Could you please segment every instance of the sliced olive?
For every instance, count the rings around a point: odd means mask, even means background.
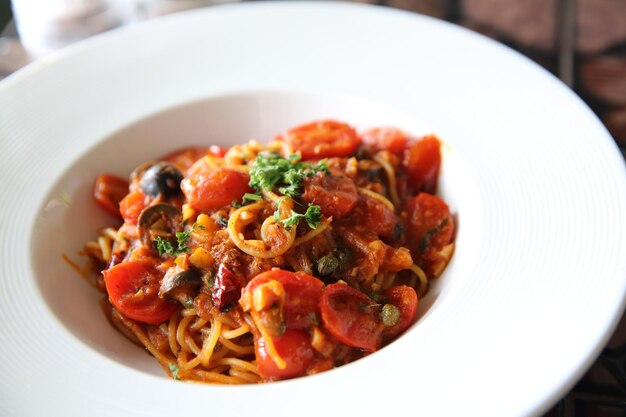
[[[166,198],[173,197],[181,193],[180,182],[182,181],[183,177],[182,173],[172,164],[165,162],[158,162],[145,170],[139,183],[142,190],[145,194],[154,197],[160,195]]]
[[[129,177],[129,182],[132,184],[139,184],[140,181],[144,174],[147,170],[148,169],[156,163],[156,162],[152,161],[148,161],[141,164],[135,168],[132,172]]]
[[[172,301],[179,301],[184,307],[189,308],[193,306],[193,300],[203,282],[201,273],[195,269],[183,270],[177,267],[173,267],[168,270],[163,279],[159,291],[159,297]]]
[[[140,214],[138,221],[138,229],[141,241],[146,246],[150,247],[153,237],[158,236],[166,239],[173,238],[174,234],[180,227],[182,219],[182,213],[174,206],[170,204],[160,203],[145,208]]]

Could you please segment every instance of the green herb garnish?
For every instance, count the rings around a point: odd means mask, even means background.
[[[168,241],[160,237],[156,237],[156,247],[159,254],[161,256],[165,254],[169,255],[173,255],[174,249],[172,244]]]
[[[276,205],[276,209],[274,213],[273,212],[273,216],[276,221],[280,221],[280,208],[282,203],[287,197],[288,196],[283,196],[277,201]]]
[[[314,205],[309,204],[304,216],[306,221],[308,225],[311,229],[315,229],[321,224],[322,220],[322,214],[320,206]]]
[[[192,231],[187,231],[189,232],[177,232],[176,235],[178,246],[177,250],[180,252],[187,252],[189,249],[185,244],[188,239],[189,239],[191,232]]]
[[[245,193],[242,199],[242,202],[244,205],[250,203],[254,201],[260,201],[263,199],[261,195],[248,193]]]
[[[257,191],[272,190],[277,186],[279,192],[290,197],[295,198],[300,197],[302,182],[305,177],[311,176],[318,172],[328,172],[328,168],[324,159],[315,165],[300,162],[300,156],[295,154],[285,158],[275,153],[265,154],[259,154],[256,159],[250,170],[250,178],[249,185]]]
[[[177,248],[169,241],[158,236],[155,241],[157,250],[160,256],[166,255],[177,256],[181,254],[189,251],[189,249],[185,243],[188,239],[191,233],[191,232],[176,232],[177,244]]]
[[[320,207],[316,205],[309,205],[304,215],[291,210],[291,214],[288,218],[281,220],[287,229],[291,229],[292,227],[297,226],[301,219],[305,219],[308,225],[312,229],[316,229],[321,223],[322,219],[322,215]],[[279,218],[278,211],[277,209],[274,214],[274,218],[277,219]]]
[[[293,210],[291,210],[291,216],[285,219],[281,220],[287,229],[290,229],[298,224],[301,219],[305,216],[299,213],[298,213]]]
[[[178,373],[180,369],[178,365],[171,363],[168,366],[169,369],[172,374],[172,378],[175,380],[180,380]]]
[[[252,202],[261,201],[263,200],[262,196],[258,194],[246,193],[242,196],[242,201],[240,202],[236,200],[232,200],[231,205],[235,208],[239,208]]]

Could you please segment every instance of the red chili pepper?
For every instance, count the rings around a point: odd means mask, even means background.
[[[233,306],[233,303],[237,302],[240,297],[242,285],[237,278],[224,264],[220,264],[215,278],[212,293],[212,299],[214,304],[221,312]]]

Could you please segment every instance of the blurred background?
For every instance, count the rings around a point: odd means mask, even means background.
[[[576,92],[600,118],[612,135],[622,153],[626,158],[626,0],[351,0],[412,11],[455,23],[488,36],[517,50],[548,70]],[[104,31],[184,10],[240,0],[12,0],[0,0],[0,80],[39,58],[65,46]],[[626,417],[626,320],[622,319],[617,331],[600,357],[578,383],[545,417]]]

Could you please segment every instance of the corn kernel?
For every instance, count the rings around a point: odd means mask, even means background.
[[[181,254],[174,261],[177,266],[182,269],[185,270],[189,269],[189,255],[187,254]]]
[[[213,266],[214,260],[213,256],[205,249],[201,247],[197,247],[194,251],[189,257],[189,261],[194,267],[207,269]]]
[[[195,210],[188,204],[183,204],[182,208],[183,220],[184,221],[185,221],[192,218],[195,214]]]
[[[206,214],[202,213],[203,214],[199,214],[196,220],[196,225],[201,227],[199,228],[202,230],[212,229],[214,225],[214,223],[212,219]]]

